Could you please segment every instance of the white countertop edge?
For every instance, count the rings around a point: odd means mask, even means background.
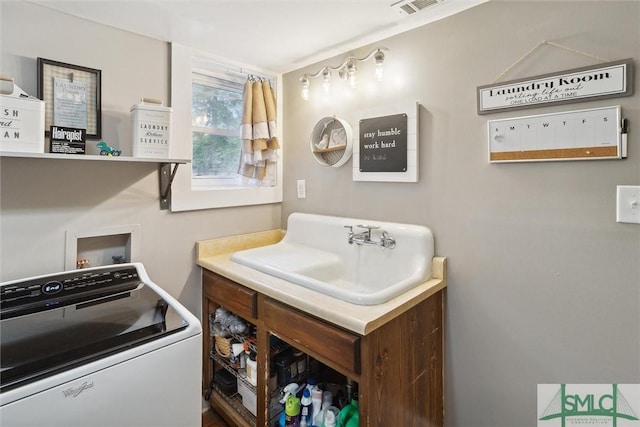
[[[360,335],[365,335],[369,333],[401,313],[413,307],[445,287],[447,281],[437,278],[431,279],[421,284],[384,304],[369,306],[352,304],[320,293],[239,264],[230,260],[231,252],[197,259],[198,265],[281,302]]]

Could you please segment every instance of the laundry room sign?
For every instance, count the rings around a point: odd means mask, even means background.
[[[592,66],[574,69],[506,82],[481,86],[477,87],[478,109],[478,114],[487,114],[505,110],[537,107],[552,103],[557,104],[563,104],[595,99],[601,99],[628,96],[633,95],[633,59],[626,59]]]

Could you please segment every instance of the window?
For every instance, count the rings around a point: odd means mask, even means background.
[[[176,211],[282,202],[282,163],[277,162],[275,180],[267,184],[238,175],[242,143],[240,136],[243,106],[243,89],[249,73],[270,79],[273,88],[279,91],[281,77],[249,69],[244,65],[232,64],[179,45],[172,44],[171,91],[173,113],[172,122],[171,157],[191,159],[191,163],[179,167],[172,186],[171,210]],[[281,107],[277,105],[278,117],[281,118]],[[280,118],[277,127],[283,128]]]
[[[198,73],[193,73],[192,89],[192,189],[200,189],[219,186],[227,187],[231,186],[248,185],[237,173],[239,160],[242,148],[242,142],[240,136],[240,124],[242,119],[243,101],[243,84],[233,81],[211,77]]]

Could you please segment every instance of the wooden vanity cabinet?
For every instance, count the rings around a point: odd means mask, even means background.
[[[242,416],[214,391],[209,399],[210,406],[233,426],[270,426],[268,408],[270,395],[274,391],[268,389],[270,358],[268,349],[271,334],[357,383],[359,391],[360,426],[443,426],[443,289],[390,320],[367,335],[362,336],[332,324],[329,319],[320,319],[256,292],[208,270],[203,271],[203,313],[210,314],[219,306],[223,306],[256,326],[258,358],[257,415],[255,419]],[[203,383],[205,392],[212,377],[211,340],[208,323],[205,327],[203,351],[204,363]]]

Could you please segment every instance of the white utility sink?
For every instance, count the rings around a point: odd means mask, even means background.
[[[422,226],[350,218],[294,213],[289,216],[286,235],[279,243],[237,252],[231,256],[231,260],[268,274],[345,301],[360,305],[374,305],[384,303],[432,277],[431,267],[434,254],[434,240],[430,230]],[[370,243],[361,244],[367,229],[357,225],[379,227],[370,231]],[[349,229],[344,226],[353,226],[353,243],[349,243]],[[384,230],[387,234],[386,248],[381,243]]]

